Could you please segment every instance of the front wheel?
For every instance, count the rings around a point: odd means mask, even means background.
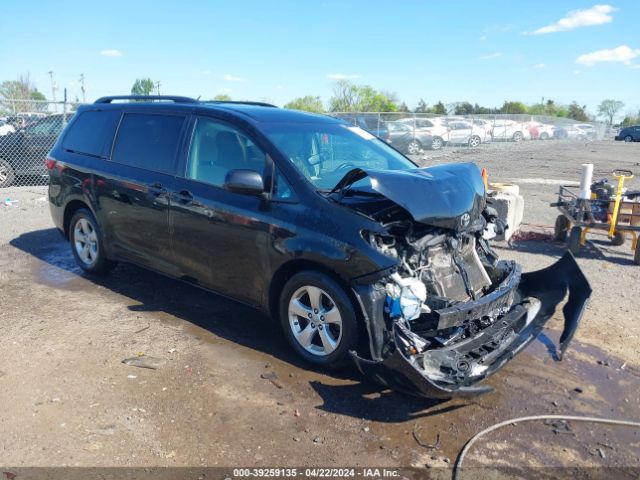
[[[418,155],[422,149],[420,142],[414,139],[408,144],[407,149],[408,154],[413,155]]]
[[[512,139],[515,142],[519,142],[523,140],[523,133],[518,131],[513,134]]]
[[[559,215],[556,219],[554,231],[554,240],[562,242],[566,241],[569,227],[570,227],[569,221],[567,219],[564,215]]]
[[[541,132],[539,139],[545,141],[543,140],[547,140],[549,139],[549,135],[545,132],[543,132],[542,134]]]
[[[479,136],[475,135],[472,135],[469,141],[469,146],[474,148],[479,146],[481,143],[481,139]]]
[[[0,188],[8,187],[12,185],[15,179],[15,171],[12,165],[4,159],[0,159]]]
[[[434,150],[438,150],[442,148],[443,146],[443,142],[442,138],[438,137],[434,137],[432,140],[431,148]]]
[[[624,139],[625,142],[628,143],[632,142],[633,139],[632,138],[630,135],[627,135]]]
[[[115,265],[107,257],[105,252],[100,228],[94,216],[89,210],[83,209],[79,209],[73,216],[70,222],[69,231],[69,238],[73,255],[77,263],[84,271],[94,274],[106,273]]]
[[[611,244],[614,246],[620,246],[624,245],[625,241],[625,236],[624,232],[620,231],[615,231],[613,236],[611,240]]]
[[[579,226],[574,226],[570,231],[568,243],[568,248],[571,253],[575,256],[579,255],[581,244],[582,228],[578,227]]]
[[[303,271],[293,276],[285,285],[281,294],[279,307],[280,319],[286,337],[292,348],[302,357],[313,364],[334,368],[343,366],[349,361],[349,351],[355,348],[358,337],[358,327],[356,315],[352,303],[342,287],[327,275],[314,271]]]

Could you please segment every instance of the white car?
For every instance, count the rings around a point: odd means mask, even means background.
[[[474,147],[486,142],[491,141],[491,137],[483,128],[464,120],[450,117],[418,118],[407,117],[396,122],[401,123],[430,134],[432,138],[431,148],[436,151],[446,144],[468,145]]]
[[[10,124],[4,123],[0,123],[0,136],[3,136],[8,134],[13,133],[16,131],[14,127]]]
[[[511,120],[502,120],[498,119],[493,122],[493,140],[513,141],[518,142],[526,139],[527,140],[531,139],[531,135],[529,131],[526,127],[526,124],[522,122],[518,122]]]
[[[525,124],[530,134],[532,139],[546,140],[554,138],[555,126],[535,121],[530,121]]]
[[[437,150],[443,147],[448,140],[449,136],[449,128],[442,117],[425,118],[415,117],[409,117],[407,118],[397,120],[397,123],[401,123],[409,126],[415,129],[424,131],[430,134],[433,138],[431,147],[433,150]]]

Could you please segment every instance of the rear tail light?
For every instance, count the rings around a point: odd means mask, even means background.
[[[45,159],[45,163],[47,170],[52,170],[55,168],[56,164],[56,160],[48,156]]]

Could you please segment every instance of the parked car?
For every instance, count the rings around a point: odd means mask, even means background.
[[[555,137],[554,136],[555,126],[535,121],[530,121],[525,124],[526,128],[527,128],[532,139],[547,140]]]
[[[428,133],[432,137],[431,144],[431,149],[438,150],[444,146],[448,140],[449,134],[449,128],[444,120],[440,117],[427,118],[409,117],[408,118],[400,119],[394,123],[403,123],[418,131],[423,131]]]
[[[615,140],[623,140],[626,142],[635,142],[640,141],[640,124],[635,126],[625,127],[621,129],[615,137]]]
[[[582,140],[586,140],[593,137],[594,131],[583,128],[579,128],[579,124],[570,124],[558,127],[554,131],[554,137],[559,139]]]
[[[389,141],[389,130],[387,126],[387,122],[376,115],[341,115],[340,118],[353,124],[371,133],[377,137],[385,141]]]
[[[523,140],[531,139],[531,135],[528,130],[522,122],[517,122],[510,120],[497,119],[493,121],[493,139],[495,140],[519,142]]]
[[[485,133],[485,136],[489,136],[492,140],[493,136],[493,125],[491,121],[483,119],[479,119],[475,118],[472,121],[473,124],[483,129]]]
[[[499,261],[485,238],[505,227],[487,202],[481,173],[475,164],[450,164],[422,169],[372,134],[335,118],[245,102],[208,104],[181,97],[134,97],[135,103],[113,103],[130,97],[108,97],[81,108],[48,155],[50,211],[55,225],[70,242],[71,251],[80,268],[92,274],[109,272],[116,261],[130,262],[222,294],[257,307],[278,319],[291,348],[311,364],[336,367],[353,361],[364,374],[384,385],[428,398],[483,394],[492,388],[476,384],[498,370],[540,333],[559,303],[568,295],[560,351],[564,351],[578,325],[591,289],[570,253],[546,269],[525,275],[514,261]],[[151,98],[162,98],[162,102],[145,102]]]
[[[15,131],[15,127],[14,129],[13,125],[9,124],[4,121],[0,121],[0,136],[2,136],[6,135],[10,133],[14,133]]]
[[[403,153],[413,155],[417,155],[424,149],[431,148],[433,137],[427,130],[413,129],[407,125],[402,123],[392,122],[388,122],[387,125],[389,136],[387,142]]]
[[[447,137],[447,144],[469,145],[471,147],[476,147],[483,143],[489,142],[493,139],[488,135],[485,129],[470,122],[459,120],[452,120],[447,123],[448,130]]]
[[[18,175],[46,175],[45,160],[46,154],[52,147],[67,121],[71,118],[72,114],[57,114],[42,118],[27,126],[0,137],[0,188],[11,186]]]

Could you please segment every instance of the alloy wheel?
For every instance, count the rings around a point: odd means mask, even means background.
[[[85,218],[80,218],[76,223],[74,227],[74,245],[79,258],[85,265],[90,266],[95,262],[98,256],[98,242],[97,233],[93,225]]]
[[[331,354],[338,346],[342,338],[342,318],[336,303],[326,291],[314,286],[303,286],[294,293],[289,301],[288,312],[289,325],[293,334],[294,339],[298,342],[300,346],[313,355],[324,356]]]
[[[471,137],[469,141],[469,146],[472,147],[476,147],[480,145],[481,141],[480,137],[475,135]]]
[[[442,148],[443,144],[442,140],[440,138],[436,137],[437,138],[433,138],[432,142],[432,146],[431,144],[433,150],[440,150],[438,149]]]

